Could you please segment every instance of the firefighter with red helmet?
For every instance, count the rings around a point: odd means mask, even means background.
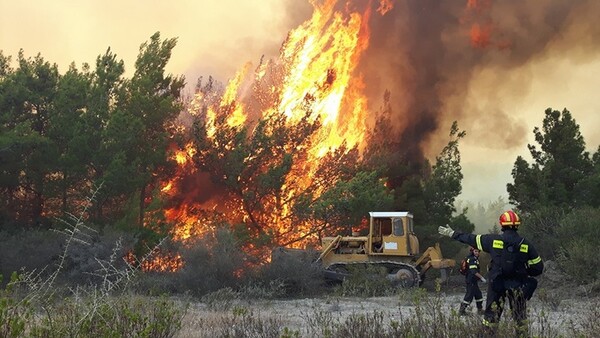
[[[490,234],[480,235],[463,233],[455,231],[448,226],[437,228],[440,234],[472,246],[490,254],[491,258],[490,269],[488,276],[489,282],[483,323],[486,333],[494,334],[498,322],[502,314],[506,299],[512,311],[513,318],[517,324],[517,336],[527,336],[526,309],[526,301],[530,299],[537,285],[537,280],[532,276],[539,276],[543,271],[543,262],[537,251],[531,242],[519,235],[517,231],[521,223],[519,216],[512,209],[500,214],[499,221],[502,230],[501,234]]]
[[[474,247],[470,247],[470,252],[466,259],[467,266],[466,264],[467,271],[465,276],[466,288],[466,293],[460,306],[459,313],[461,315],[466,315],[466,309],[471,303],[474,298],[475,300],[478,314],[483,314],[483,296],[478,284],[479,280],[486,284],[486,280],[480,273],[480,265],[479,260],[480,250]]]

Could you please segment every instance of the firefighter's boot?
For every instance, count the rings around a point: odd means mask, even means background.
[[[479,315],[483,315],[485,312],[483,308],[483,302],[481,301],[477,302],[476,303],[477,308],[477,312]]]
[[[462,316],[467,315],[466,310],[466,309],[468,305],[469,304],[462,302],[464,303],[461,303],[458,314]]]

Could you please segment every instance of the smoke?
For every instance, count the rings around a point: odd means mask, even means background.
[[[575,67],[597,61],[600,50],[600,25],[595,24],[595,15],[600,8],[600,2],[589,0],[584,1],[540,0],[535,2],[478,0],[458,1],[416,0],[395,0],[392,9],[382,16],[375,11],[380,2],[352,2],[354,8],[371,6],[369,47],[362,56],[357,72],[364,77],[365,93],[369,98],[369,112],[381,112],[385,93],[389,89],[392,119],[396,134],[392,136],[401,153],[413,159],[432,158],[447,142],[446,134],[455,119],[467,134],[460,152],[475,158],[475,165],[465,166],[465,190],[470,191],[474,200],[485,196],[494,199],[501,195],[510,177],[510,167],[518,148],[524,149],[532,130],[531,120],[539,125],[541,118],[533,117],[532,108],[523,109],[534,94],[537,100],[535,112],[542,114],[544,109],[558,101],[557,110],[573,104],[556,93],[569,83],[566,79]],[[309,2],[286,1],[278,20],[282,32],[295,28],[311,16],[313,8]],[[282,40],[262,52],[268,57],[275,55],[285,35],[278,32],[270,38]],[[258,101],[249,106],[255,113],[263,110]],[[540,90],[540,81],[555,81],[553,85],[545,84]],[[555,65],[568,63],[570,68],[558,69]],[[348,2],[339,1],[339,7],[348,6]],[[257,61],[261,55],[257,54],[251,59]],[[493,160],[493,165],[480,164]],[[226,53],[241,57],[238,53]],[[562,100],[549,100],[558,97]]]
[[[476,0],[464,1],[411,0],[395,2],[393,9],[383,16],[373,16],[371,24],[371,36],[369,48],[361,61],[360,70],[364,75],[372,111],[381,106],[384,90],[390,90],[392,115],[402,145],[420,145],[423,152],[430,148],[439,149],[439,144],[447,142],[436,135],[446,135],[452,121],[457,120],[460,128],[467,131],[468,137],[489,148],[496,149],[513,148],[525,144],[528,131],[521,115],[509,102],[519,102],[529,93],[535,74],[530,65],[550,58],[567,59],[575,63],[585,63],[597,58],[600,51],[600,26],[596,22],[596,13],[600,13],[600,2],[591,0],[585,1],[540,0],[536,2]]]

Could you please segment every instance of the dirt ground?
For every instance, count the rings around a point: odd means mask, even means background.
[[[432,283],[425,283],[420,290],[403,291],[396,295],[385,297],[361,298],[327,296],[318,298],[283,300],[267,300],[237,301],[221,309],[208,306],[202,303],[195,303],[191,305],[184,319],[183,328],[177,337],[206,337],[223,325],[236,325],[234,321],[223,320],[241,309],[255,318],[275,321],[279,326],[302,332],[310,325],[322,325],[324,320],[342,321],[347,317],[354,314],[370,314],[377,312],[384,314],[386,319],[401,320],[415,311],[415,295],[432,297],[442,311],[457,311],[465,292],[463,276],[453,276],[449,281],[442,285],[442,289],[438,293]],[[533,328],[544,326],[560,332],[564,326],[578,321],[579,316],[600,303],[598,298],[591,297],[585,286],[565,284],[560,277],[552,274],[550,265],[550,272],[538,280],[540,283],[537,292],[528,304],[529,319]],[[476,317],[474,301],[469,310]],[[481,285],[485,300],[486,285]],[[503,320],[508,316],[504,315]]]

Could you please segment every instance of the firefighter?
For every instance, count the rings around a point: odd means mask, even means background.
[[[480,273],[480,265],[479,260],[480,250],[470,246],[470,254],[466,257],[467,271],[465,278],[466,284],[466,293],[460,306],[459,313],[461,315],[466,315],[466,309],[471,303],[474,298],[475,300],[478,314],[483,315],[483,296],[478,284],[479,280],[486,284],[486,280]]]
[[[521,222],[519,217],[512,209],[500,214],[499,221],[502,230],[501,234],[491,234],[479,235],[463,233],[454,230],[448,226],[439,226],[438,233],[474,247],[490,254],[491,258],[490,269],[488,276],[489,280],[483,323],[485,334],[494,335],[506,301],[507,299],[512,312],[513,318],[517,325],[517,336],[524,337],[528,335],[526,319],[527,317],[526,302],[533,294],[538,281],[532,277],[539,276],[543,271],[543,262],[532,243],[519,235],[517,231]]]

